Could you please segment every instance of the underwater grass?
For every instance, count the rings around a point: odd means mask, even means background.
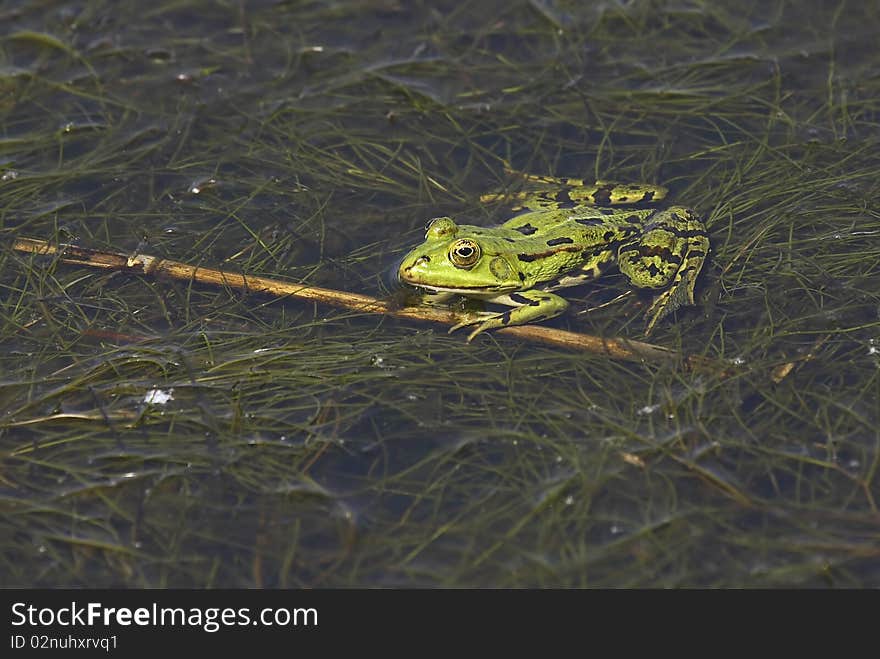
[[[0,581],[4,586],[259,587],[358,586],[764,586],[876,587],[879,583],[880,271],[880,82],[873,43],[880,21],[873,5],[805,3],[626,3],[187,3],[157,2],[144,14],[134,2],[57,3],[44,12],[22,3],[4,10],[0,54]],[[684,371],[675,364],[630,363],[487,336],[474,342],[406,321],[179,281],[100,272],[16,253],[11,244],[23,236],[121,254],[146,253],[177,261],[385,298],[396,292],[388,273],[434,215],[450,214],[488,225],[505,219],[505,207],[480,204],[479,195],[519,185],[503,174],[503,162],[534,173],[661,182],[708,221],[713,250],[699,286],[699,305],[658,326],[652,340],[670,350],[738,364],[734,373]],[[580,314],[626,290],[614,275],[570,293],[571,312],[547,325],[607,337],[640,336],[639,299]]]

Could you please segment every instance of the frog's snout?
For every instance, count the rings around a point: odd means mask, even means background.
[[[398,272],[399,279],[408,282],[413,282],[417,281],[419,272],[422,268],[424,266],[430,262],[430,257],[426,255],[421,255],[411,261],[407,260],[402,263]]]

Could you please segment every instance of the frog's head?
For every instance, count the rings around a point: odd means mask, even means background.
[[[428,225],[425,241],[409,253],[403,260],[398,271],[400,280],[411,285],[436,291],[458,293],[464,295],[498,294],[515,290],[521,286],[521,282],[505,256],[501,254],[480,228],[464,225],[459,226],[449,217],[434,218]]]

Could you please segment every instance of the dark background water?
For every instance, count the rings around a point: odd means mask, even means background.
[[[153,2],[1,2],[0,9],[0,436],[3,522],[0,579],[5,586],[608,586],[879,585],[880,282],[880,207],[878,3],[804,2],[164,2]],[[708,221],[714,251],[700,283],[700,305],[658,328],[656,343],[739,365],[735,373],[621,362],[485,337],[471,345],[424,326],[184,283],[91,272],[12,252],[13,238],[31,237],[129,253],[136,250],[179,260],[382,296],[394,292],[389,270],[421,236],[426,219],[447,213],[486,225],[504,219],[504,208],[481,205],[479,195],[509,184],[502,162],[534,173],[661,182]],[[626,289],[619,276],[571,293],[571,312],[550,324],[578,331],[639,338],[639,303],[577,313]]]

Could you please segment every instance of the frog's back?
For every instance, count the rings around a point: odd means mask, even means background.
[[[624,210],[603,208],[582,207],[574,209],[561,209],[553,211],[529,211],[508,220],[498,228],[499,234],[516,243],[516,249],[535,254],[545,252],[549,248],[566,244],[577,245],[584,249],[606,246],[624,241],[641,231],[645,219],[654,213],[653,209]]]

